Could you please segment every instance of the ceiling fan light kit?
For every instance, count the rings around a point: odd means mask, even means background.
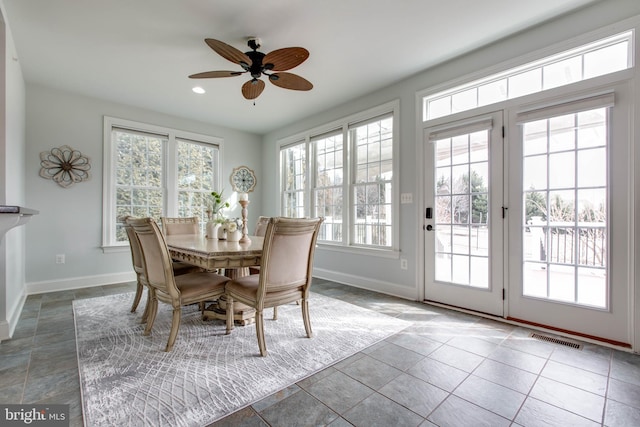
[[[221,56],[226,59],[241,66],[244,71],[210,71],[190,75],[189,78],[197,79],[208,78],[235,77],[249,72],[251,80],[244,83],[241,90],[244,97],[249,100],[253,100],[261,94],[265,87],[264,81],[260,79],[263,75],[268,77],[268,80],[276,86],[290,90],[307,91],[313,88],[312,83],[297,74],[285,72],[299,65],[309,57],[309,53],[307,49],[300,47],[292,47],[277,49],[267,54],[257,51],[261,46],[261,40],[256,37],[250,37],[247,43],[252,50],[244,53],[237,49],[221,41],[209,38],[205,39],[205,43]]]

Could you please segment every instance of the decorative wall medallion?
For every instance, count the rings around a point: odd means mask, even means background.
[[[40,152],[41,163],[40,176],[46,179],[51,179],[59,185],[65,188],[77,183],[90,179],[90,160],[87,156],[83,156],[81,152],[66,145],[57,148],[53,148],[50,152]]]
[[[233,169],[230,179],[232,186],[233,190],[242,193],[247,193],[253,191],[257,183],[257,180],[254,171],[245,166],[240,166]]]

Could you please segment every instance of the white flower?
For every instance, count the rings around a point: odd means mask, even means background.
[[[227,228],[226,226],[228,232],[233,232],[237,231],[238,227],[236,223],[235,222],[231,222],[227,224]]]

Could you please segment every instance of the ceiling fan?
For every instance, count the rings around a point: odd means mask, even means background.
[[[307,91],[313,88],[313,84],[302,77],[292,73],[284,72],[299,65],[308,58],[309,52],[303,47],[290,47],[275,50],[267,54],[258,51],[261,45],[261,39],[253,37],[248,39],[248,45],[252,50],[245,53],[221,41],[209,38],[205,39],[206,44],[224,58],[241,66],[244,71],[210,71],[190,75],[189,78],[197,79],[204,78],[214,78],[238,76],[246,73],[250,73],[251,79],[242,85],[242,95],[249,100],[257,98],[265,88],[265,82],[259,78],[264,74],[275,85],[279,87],[294,90]]]

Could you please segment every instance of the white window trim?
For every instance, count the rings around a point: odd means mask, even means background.
[[[184,139],[217,146],[219,153],[218,175],[215,179],[218,183],[222,182],[223,138],[200,134],[108,116],[104,116],[103,124],[103,192],[102,235],[102,248],[104,253],[128,251],[129,247],[128,242],[116,242],[111,239],[115,234],[115,220],[110,220],[115,214],[116,203],[115,194],[115,164],[113,160],[115,147],[112,143],[112,131],[114,127],[135,130],[167,136],[168,144],[164,163],[166,183],[176,182],[177,170],[176,154],[177,150],[176,139]],[[166,184],[165,205],[165,216],[177,216],[177,187]]]
[[[519,104],[519,98],[508,99],[497,103],[484,106],[480,106],[473,109],[432,119],[424,119],[426,114],[423,99],[458,87],[471,84],[525,65],[543,60],[548,57],[552,57],[566,51],[569,51],[590,43],[629,31],[635,32],[631,37],[630,58],[629,57],[630,67],[624,70],[572,83],[563,87],[577,86],[584,82],[598,81],[609,76],[621,74],[627,76],[632,74],[636,61],[637,46],[635,46],[637,38],[635,31],[640,24],[640,16],[635,16],[614,24],[606,26],[552,45],[488,67],[482,68],[477,71],[430,87],[416,92],[415,102],[419,126],[425,123],[436,122],[442,119],[450,120],[456,115],[473,111],[484,111],[484,109],[494,110],[502,105]],[[536,95],[535,93],[524,96]]]
[[[278,140],[276,147],[279,154],[288,145],[304,142],[306,146],[307,160],[311,154],[311,140],[315,137],[334,131],[339,130],[344,134],[344,142],[347,146],[350,144],[348,136],[349,125],[365,121],[372,118],[386,114],[392,114],[394,123],[393,130],[393,176],[392,181],[393,190],[392,206],[393,223],[392,227],[393,243],[389,248],[354,245],[350,243],[350,236],[340,243],[324,242],[317,241],[319,248],[341,252],[363,254],[380,257],[397,259],[400,255],[400,207],[399,166],[400,156],[399,152],[400,142],[400,100],[394,100],[358,113],[348,116]],[[343,163],[349,167],[349,175],[343,176],[343,194],[348,194],[348,197],[343,197],[343,210],[346,214],[343,218],[343,224],[347,225],[347,229],[351,234],[351,216],[349,203],[351,196],[350,192],[352,180],[351,175],[353,171],[349,159],[345,158]],[[305,196],[305,213],[308,217],[313,211],[311,194],[315,165],[311,163],[307,169]],[[279,197],[282,197],[282,183],[281,157],[278,153],[279,164],[278,172],[279,176]],[[344,156],[348,157],[350,148],[345,147]],[[281,215],[283,203],[281,198],[279,205]]]

